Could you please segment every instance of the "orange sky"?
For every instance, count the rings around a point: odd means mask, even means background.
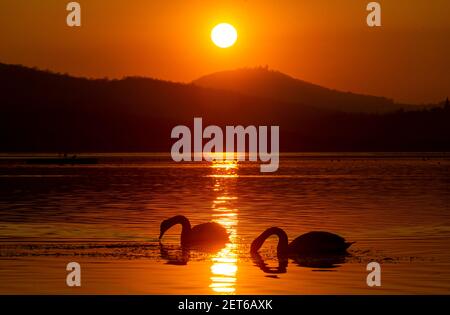
[[[439,101],[450,95],[450,2],[446,0],[411,0],[379,1],[382,6],[382,28],[370,28],[365,24],[367,0],[268,1],[264,0],[215,1],[185,0],[156,1],[144,0],[78,0],[82,7],[82,28],[70,28],[65,25],[67,0],[1,0],[0,5],[0,63],[18,63],[78,75],[93,77],[121,77],[127,75],[141,75],[176,81],[190,81],[202,75],[221,70],[265,65],[301,79],[336,89],[391,97],[398,101],[417,103]],[[210,29],[219,22],[229,22],[237,28],[239,35],[236,45],[228,49],[216,48],[210,40]]]

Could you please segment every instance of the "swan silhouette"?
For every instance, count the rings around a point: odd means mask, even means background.
[[[288,244],[288,237],[286,233],[283,229],[276,227],[271,227],[266,230],[251,243],[251,254],[257,253],[267,238],[274,234],[278,236],[277,256],[280,257],[293,256],[291,255],[304,256],[331,255],[336,255],[345,254],[347,249],[355,242],[347,242],[345,239],[338,235],[328,232],[317,231],[309,232],[298,237]]]
[[[191,228],[190,221],[184,216],[178,215],[161,222],[159,239],[161,240],[166,231],[176,224],[182,224],[181,239],[181,247],[205,247],[213,249],[213,248],[222,247],[229,241],[229,236],[225,228],[219,224],[214,222],[210,222],[197,225]]]

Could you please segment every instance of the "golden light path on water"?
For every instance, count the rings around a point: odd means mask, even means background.
[[[213,220],[226,228],[230,236],[230,241],[225,247],[212,257],[211,274],[210,278],[211,282],[210,287],[214,292],[224,294],[230,294],[235,292],[236,277],[238,269],[237,264],[238,257],[236,239],[237,235],[238,215],[238,210],[234,205],[238,197],[230,195],[230,187],[234,185],[234,181],[237,177],[237,162],[231,161],[215,161],[212,165],[214,184],[214,191],[218,194],[212,205],[213,215]]]

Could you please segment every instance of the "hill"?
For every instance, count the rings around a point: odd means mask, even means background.
[[[172,128],[180,124],[192,126],[194,117],[202,117],[205,125],[280,125],[280,147],[282,151],[449,151],[450,145],[449,107],[409,112],[399,111],[386,114],[343,113],[277,100],[246,95],[234,92],[200,87],[193,84],[183,84],[138,77],[116,80],[79,78],[15,65],[0,64],[0,152],[11,152],[52,151],[56,152],[143,151],[169,151],[174,141],[170,137]]]
[[[329,110],[334,110],[347,112],[383,113],[403,109],[408,109],[412,106],[397,104],[388,98],[356,94],[349,92],[343,92],[330,89],[294,78],[280,72],[259,67],[261,68],[250,68],[219,72],[204,76],[194,81],[193,84],[204,87],[238,92],[247,95],[255,96],[269,99],[301,104]]]

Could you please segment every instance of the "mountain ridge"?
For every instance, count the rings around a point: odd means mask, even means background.
[[[171,137],[171,129],[178,125],[192,126],[194,117],[203,117],[204,126],[213,124],[222,127],[230,125],[280,126],[280,151],[450,151],[450,106],[417,111],[399,111],[382,114],[350,113],[322,109],[296,103],[246,95],[237,92],[200,87],[193,84],[177,83],[154,79],[131,77],[120,79],[87,79],[33,69],[17,65],[0,64],[0,152],[169,152],[174,141]]]
[[[255,96],[316,107],[328,110],[335,110],[347,112],[383,113],[403,109],[419,109],[419,106],[395,103],[393,100],[385,97],[361,94],[341,91],[325,87],[299,79],[293,77],[276,70],[269,69],[268,67],[257,67],[255,68],[242,68],[234,70],[229,70],[221,71],[206,75],[192,81],[193,84],[204,87],[239,92],[246,95]]]

